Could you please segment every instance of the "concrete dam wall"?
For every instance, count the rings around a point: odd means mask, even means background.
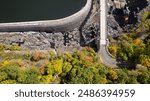
[[[0,23],[0,32],[11,32],[28,31],[41,31],[58,32],[62,32],[71,30],[80,26],[83,22],[89,13],[90,9],[91,9],[92,1],[93,0],[87,0],[86,4],[85,5],[81,10],[74,14],[70,16],[60,19],[52,20],[38,21],[24,22],[8,23]]]

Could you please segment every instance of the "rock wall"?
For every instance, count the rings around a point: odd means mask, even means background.
[[[67,32],[67,30],[63,31],[62,30],[56,31],[44,31],[46,30],[38,31],[24,31],[4,32],[0,32],[0,43],[3,43],[11,45],[18,45],[22,47],[33,49],[47,50],[52,48],[56,50],[70,50],[82,48],[84,46],[90,46],[91,43],[95,45],[96,45],[95,42],[98,37],[96,36],[99,35],[99,31],[98,33],[100,27],[99,26],[99,4],[97,4],[97,0],[89,0],[92,1],[92,5],[89,10],[88,16],[86,18],[80,26],[79,25],[75,28],[68,26],[70,25],[67,25],[69,29]],[[81,23],[80,21],[76,20],[76,23]],[[85,15],[82,17],[79,19],[83,19]]]
[[[9,32],[0,33],[0,43],[3,43],[11,45],[17,45],[25,48],[34,49],[47,50],[51,48],[55,49],[68,47],[70,46],[74,47],[78,47],[80,42],[79,30],[77,29],[72,30],[74,31],[66,32],[62,33],[62,32],[53,33],[41,32],[15,32],[7,33]]]

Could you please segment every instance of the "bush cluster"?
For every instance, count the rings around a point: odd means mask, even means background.
[[[41,52],[39,56],[38,54],[35,60],[33,60],[33,58],[34,54],[15,54],[15,56],[12,55],[10,56],[15,58],[0,58],[1,59],[0,66],[0,83],[4,84],[8,83],[9,84],[39,84],[49,84],[53,83],[70,84],[97,84],[124,83],[122,84],[127,83],[129,84],[134,83],[150,83],[150,69],[139,65],[136,70],[120,69],[115,69],[102,65],[98,56],[93,49],[89,48],[85,48],[81,50],[73,52],[74,53],[63,53],[59,55],[54,54],[52,51],[48,52],[46,58],[40,58],[38,57],[45,56],[45,52],[43,53]],[[6,55],[11,53],[5,53],[5,57]]]

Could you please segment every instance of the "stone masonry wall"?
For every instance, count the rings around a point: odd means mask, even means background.
[[[52,48],[56,50],[70,50],[82,48],[83,46],[87,46],[91,45],[91,43],[96,45],[96,43],[95,43],[98,37],[99,33],[98,30],[99,32],[99,4],[97,4],[97,0],[93,0],[92,3],[93,3],[91,8],[89,14],[84,22],[79,27],[73,28],[69,31],[60,31],[56,32],[54,31],[50,32],[42,31],[25,31],[7,32],[0,32],[0,43],[3,43],[11,45],[19,45],[19,46],[31,49],[33,49],[48,50]],[[78,20],[75,22],[79,22]]]

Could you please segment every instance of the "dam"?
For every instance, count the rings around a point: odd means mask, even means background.
[[[42,18],[41,20],[35,20],[35,18],[33,22],[31,19],[31,21],[26,19],[25,21],[18,21],[18,18],[17,21],[13,22],[5,23],[7,22],[1,23],[0,24],[0,32],[7,32],[5,31],[10,32],[11,30],[11,32],[15,31],[13,32],[24,31],[37,31],[54,32],[62,32],[70,30],[74,29],[72,28],[80,27],[80,26],[86,18],[89,13],[90,9],[91,9],[92,1],[93,0],[86,0],[86,2],[84,6],[83,7],[79,7],[80,9],[80,10],[72,14],[68,16],[66,16],[62,18],[51,20],[48,16],[48,19],[47,20]],[[75,5],[73,3],[73,9]],[[63,9],[65,8],[61,8],[59,9]],[[55,0],[58,2],[60,1]],[[66,0],[61,1],[63,2]],[[48,13],[51,14],[52,12]],[[68,9],[70,9],[69,7]],[[54,12],[56,11],[52,11]],[[26,16],[28,16],[27,14]],[[7,17],[9,17],[8,15]],[[72,3],[72,0],[71,1]],[[76,0],[75,1],[76,3]],[[79,1],[80,3],[80,0]]]
[[[87,0],[1,0],[0,6],[0,10],[1,14],[0,17],[0,23],[18,22],[31,21],[49,20],[51,20],[63,18],[71,15],[77,12],[85,5],[86,1]]]
[[[96,51],[100,51],[98,53],[102,54],[101,58],[105,61],[107,62],[103,64],[108,64],[110,62],[105,60],[110,60],[111,57],[108,54],[106,50],[107,42],[106,43],[107,37],[107,11],[106,6],[107,8],[107,2],[104,0],[86,0],[86,3],[80,7],[80,6],[76,8],[80,10],[75,11],[71,12],[73,13],[66,17],[66,14],[64,17],[56,19],[50,19],[32,20],[24,20],[21,22],[8,22],[0,23],[0,42],[12,45],[19,45],[19,46],[31,49],[35,49],[46,50],[51,49],[49,48],[55,49],[55,52],[70,50],[71,51],[74,49],[78,49],[84,46],[87,46],[94,47]],[[112,60],[111,62],[109,64],[113,64],[112,63]],[[19,21],[18,18],[17,21]],[[6,36],[5,38],[3,37]]]

